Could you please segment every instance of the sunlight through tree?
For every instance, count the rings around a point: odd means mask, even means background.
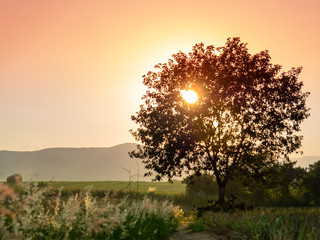
[[[148,73],[143,76],[144,82],[148,89],[143,97],[144,103],[136,114],[131,119],[138,124],[137,130],[131,131],[133,135],[141,144],[130,156],[142,158],[147,169],[153,170],[149,175],[155,174],[155,179],[159,180],[165,176],[171,179],[175,176],[181,176],[183,172],[188,174],[199,173],[204,171],[214,173],[219,189],[219,196],[218,203],[223,205],[225,201],[225,191],[227,184],[235,170],[250,172],[258,172],[276,161],[287,158],[288,154],[296,151],[301,145],[302,136],[298,135],[301,122],[309,116],[306,100],[309,94],[302,92],[303,83],[297,79],[302,68],[293,68],[287,72],[281,72],[281,66],[272,64],[267,50],[254,55],[248,54],[247,44],[241,42],[239,38],[227,39],[225,46],[217,48],[213,46],[204,47],[202,43],[196,44],[188,55],[182,52],[177,53],[166,63],[156,65],[157,71]]]

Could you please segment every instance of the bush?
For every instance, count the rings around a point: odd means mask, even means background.
[[[217,194],[218,190],[217,184],[216,184],[214,176],[207,173],[204,173],[200,175],[193,174],[185,178],[182,182],[186,184],[186,193],[189,194],[196,194],[200,193],[205,194],[209,196],[212,196]]]
[[[7,183],[11,185],[18,185],[22,183],[22,176],[19,174],[15,174],[10,176],[7,178]]]
[[[197,219],[193,221],[188,225],[188,227],[187,228],[191,230],[193,232],[201,232],[207,230],[209,230],[209,227],[204,223],[203,222],[201,219]]]

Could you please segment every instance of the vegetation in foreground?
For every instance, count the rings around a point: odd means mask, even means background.
[[[126,198],[121,199],[106,197],[102,199],[93,198],[89,190],[72,196],[65,200],[61,199],[61,192],[57,193],[48,187],[40,189],[36,186],[27,185],[22,194],[18,194],[15,190],[4,184],[0,184],[0,239],[68,239],[113,239],[111,240],[130,239],[165,239],[177,228],[183,213],[179,208],[175,208],[170,202],[152,200],[147,197],[137,201]]]
[[[199,228],[204,229],[212,229],[219,233],[223,233],[232,239],[249,239],[266,240],[273,239],[286,240],[290,239],[299,240],[311,240],[320,239],[320,208],[267,208],[265,209],[257,209],[250,211],[238,211],[230,213],[222,212],[207,212],[200,218],[193,220],[189,226],[190,230],[197,231]]]
[[[166,199],[170,199],[188,212],[190,223],[188,227],[192,232],[206,231],[213,231],[231,239],[320,239],[320,207],[286,208],[257,208],[253,210],[226,212],[206,212],[200,217],[192,217],[191,204],[195,203],[201,194],[188,190],[186,194],[158,194],[154,192],[136,194],[120,192],[117,194],[107,193],[105,197],[94,197],[93,192],[86,190],[77,193],[65,195],[61,189],[57,192],[57,188],[49,187],[39,188],[33,184],[27,183],[25,187],[22,185],[13,187],[5,184],[0,184],[0,239],[141,239],[166,239],[172,232],[176,230],[183,216],[183,211],[179,208],[174,206]],[[205,198],[199,200],[204,202]]]
[[[47,188],[48,182],[39,183],[40,189],[29,188],[25,189],[21,177],[17,174],[8,178],[7,185],[2,185],[0,204],[0,214],[6,218],[1,223],[2,239],[23,239],[27,236],[31,239],[45,239],[51,239],[80,239],[79,235],[92,239],[159,239],[164,238],[177,228],[178,221],[181,217],[182,213],[169,204],[170,211],[162,210],[169,199],[173,204],[181,206],[188,217],[195,215],[194,209],[206,206],[209,200],[218,199],[218,191],[214,176],[207,174],[190,176],[184,179],[183,184],[177,181],[172,184],[160,182],[52,182],[51,189]],[[281,165],[276,165],[264,174],[264,181],[255,181],[254,176],[243,175],[239,173],[234,174],[234,178],[227,189],[227,193],[235,203],[245,203],[244,210],[248,205],[260,206],[252,210],[225,212],[204,212],[202,216],[192,218],[188,228],[194,232],[209,230],[221,234],[230,239],[320,239],[320,209],[313,206],[319,206],[319,180],[320,160],[307,169],[295,168],[293,163],[285,163]],[[156,214],[147,210],[150,203],[159,210]],[[110,224],[110,216],[120,216],[120,220]],[[87,210],[86,202],[93,206],[99,210]],[[89,192],[84,189],[91,184],[94,188]],[[97,219],[102,219],[100,223],[96,224]],[[57,189],[62,186],[66,187],[62,190]],[[163,235],[155,235],[159,231]],[[274,208],[279,205],[284,208]]]

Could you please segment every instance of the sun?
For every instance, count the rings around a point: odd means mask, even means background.
[[[192,90],[183,90],[182,89],[181,94],[184,100],[188,103],[194,103],[198,100],[198,96],[196,92]]]

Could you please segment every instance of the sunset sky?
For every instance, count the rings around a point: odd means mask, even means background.
[[[320,155],[320,5],[320,0],[260,0],[230,0],[226,1],[206,0],[160,0],[130,0],[57,0],[53,1],[47,0],[0,0],[0,133],[0,150],[35,150],[51,147],[107,147],[126,142],[135,142],[128,129],[136,127],[129,117],[138,111],[145,88],[142,83],[142,75],[153,69],[155,64],[165,62],[180,50],[188,53],[194,44],[201,42],[207,45],[222,46],[228,37],[240,37],[243,42],[247,42],[249,51],[253,54],[268,49],[273,63],[282,65],[284,70],[288,70],[292,67],[304,66],[300,79],[305,83],[304,90],[312,92],[307,102],[311,109],[311,116],[302,125],[304,155]]]

